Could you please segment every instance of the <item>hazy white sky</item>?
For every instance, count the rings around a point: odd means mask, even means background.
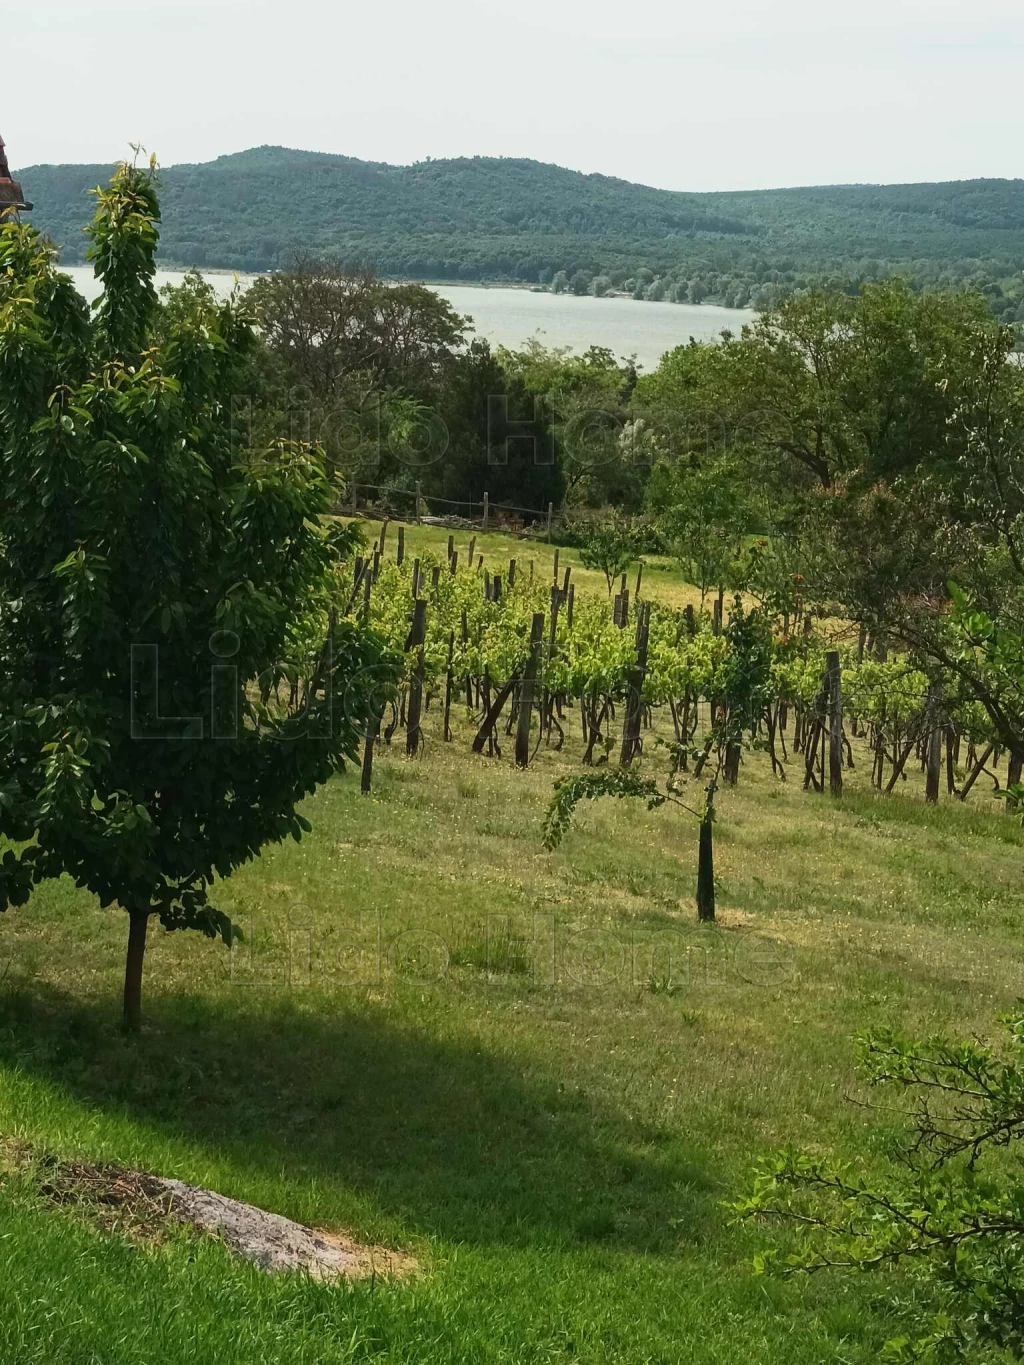
[[[897,182],[1024,174],[1018,89],[1024,45],[1024,5],[1014,0],[701,0],[520,0],[499,6],[478,0],[250,1],[50,0],[6,9],[0,25],[5,62],[0,127],[15,167],[41,162],[114,161],[139,140],[165,164],[204,160],[266,142],[393,162],[473,154],[525,156],[674,189],[720,189],[863,181]]]

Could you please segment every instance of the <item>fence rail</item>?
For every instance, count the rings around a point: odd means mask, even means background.
[[[354,482],[349,485],[347,500],[336,508],[337,513],[355,515],[361,511],[376,519],[384,519],[396,512],[407,512],[409,520],[421,521],[437,516],[443,520],[446,514],[435,512],[435,508],[453,509],[447,513],[449,518],[477,525],[483,530],[542,526],[549,539],[553,529],[565,524],[565,514],[555,512],[553,502],[544,509],[528,508],[506,503],[491,502],[488,492],[484,492],[482,501],[454,500],[424,494],[419,486],[410,491]]]

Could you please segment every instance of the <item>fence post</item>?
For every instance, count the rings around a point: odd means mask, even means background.
[[[544,613],[535,613],[532,619],[529,655],[524,672],[520,694],[515,749],[515,763],[518,768],[528,768],[530,756],[530,731],[544,624]]]
[[[443,729],[445,742],[450,742],[453,738],[450,722],[451,703],[454,687],[453,666],[455,638],[455,632],[451,629],[449,639],[445,686]]]
[[[421,522],[421,482],[417,480],[415,491],[416,504],[415,505],[415,519],[418,524]]]
[[[482,531],[486,532],[488,527],[489,509],[489,494],[485,491],[483,494]]]
[[[550,544],[551,538],[552,523],[553,513],[553,502],[549,502],[547,510],[547,522],[546,529],[547,539]]]
[[[399,525],[398,532],[397,562],[400,567],[403,564],[405,556],[405,530],[404,525]]]

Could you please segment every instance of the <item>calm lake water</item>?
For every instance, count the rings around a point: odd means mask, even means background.
[[[477,334],[494,343],[517,347],[534,335],[546,346],[585,351],[591,344],[609,348],[619,356],[635,355],[642,369],[654,369],[663,353],[693,338],[701,341],[715,339],[724,328],[737,332],[756,315],[750,310],[721,308],[716,306],[644,302],[621,298],[574,297],[500,287],[436,286],[436,292],[445,297],[460,314],[471,317]],[[98,292],[90,268],[68,267],[82,293],[90,299]],[[234,285],[234,275],[217,273],[204,275],[219,294],[228,294]],[[181,273],[160,271],[157,277],[158,285],[181,282]],[[248,277],[240,277],[243,286]]]

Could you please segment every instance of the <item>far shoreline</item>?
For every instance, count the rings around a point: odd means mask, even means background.
[[[738,306],[709,299],[697,304],[667,298],[659,300],[637,299],[631,292],[611,289],[600,295],[589,293],[577,294],[570,290],[554,291],[548,287],[521,281],[435,279],[384,274],[379,277],[386,282],[398,284],[415,284],[435,290],[446,289],[513,290],[524,294],[543,295],[565,299],[627,300],[631,302],[667,304],[685,308],[719,308],[730,312],[743,313],[754,311],[748,305]],[[240,280],[252,281],[286,271],[272,270],[255,272],[223,267],[173,264],[157,260],[158,273],[184,275],[194,271],[206,276],[236,277]],[[88,270],[90,266],[87,261],[74,262],[58,262],[58,269]]]

